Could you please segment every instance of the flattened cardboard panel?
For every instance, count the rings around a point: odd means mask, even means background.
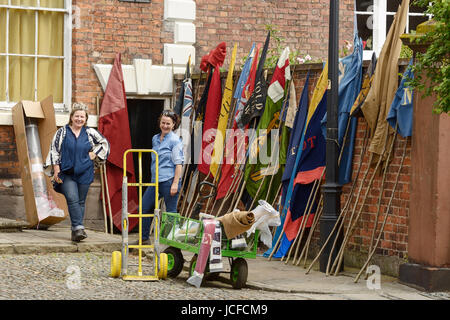
[[[28,117],[33,118],[44,118],[44,114],[41,107],[41,103],[40,102],[26,101],[22,101],[22,103],[25,115]]]
[[[64,217],[60,217],[50,216],[39,222],[34,193],[33,188],[28,151],[28,146],[25,127],[25,113],[31,117],[38,118],[38,128],[43,160],[44,163],[48,152],[51,141],[56,130],[56,125],[53,104],[53,98],[50,96],[41,102],[22,101],[13,107],[13,122],[16,139],[17,150],[19,159],[24,197],[27,220],[31,228],[38,224],[51,225],[62,221],[67,218],[68,214],[67,204],[63,195],[54,191],[49,177],[45,176],[48,195],[53,199],[58,207],[64,211]]]
[[[20,169],[25,203],[26,215],[28,223],[32,226],[36,225],[39,222],[34,197],[34,193],[31,180],[30,161],[28,155],[28,148],[24,120],[25,119],[24,114],[22,102],[20,102],[14,106],[12,110],[13,123],[16,141],[17,152],[18,156]]]
[[[44,117],[43,119],[38,120],[39,124],[38,130],[40,138],[42,153],[44,160],[47,155],[52,139],[54,135],[57,130],[55,115],[53,104],[53,98],[51,95],[41,101],[41,106]]]

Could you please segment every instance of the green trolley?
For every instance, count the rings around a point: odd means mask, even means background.
[[[193,274],[200,249],[203,236],[203,225],[201,220],[186,217],[182,216],[178,213],[173,213],[163,212],[161,219],[161,229],[159,237],[161,244],[168,246],[164,251],[167,255],[168,259],[167,274],[170,277],[177,277],[183,269],[184,261],[182,251],[187,251],[195,254],[189,264],[189,277]],[[247,246],[240,248],[232,248],[232,241],[227,239],[222,227],[221,253],[223,258],[228,258],[230,265],[230,278],[233,288],[239,289],[245,286],[248,274],[248,266],[245,259],[250,258],[256,258],[259,233],[258,229],[247,238],[246,233],[242,234]],[[211,280],[216,279],[219,274],[224,272],[210,272],[207,264],[203,279],[207,279]]]

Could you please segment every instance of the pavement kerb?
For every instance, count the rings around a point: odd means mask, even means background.
[[[34,244],[31,246],[28,244],[0,245],[0,254],[34,254],[57,253],[73,253],[80,252],[78,253],[93,252],[112,252],[117,250],[120,251],[121,249],[121,244],[108,243],[104,244],[86,243],[87,244],[82,243],[78,244],[69,245],[61,244]]]

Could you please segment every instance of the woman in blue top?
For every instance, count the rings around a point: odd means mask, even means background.
[[[161,132],[152,137],[152,149],[158,153],[159,167],[159,175],[158,179],[159,185],[159,197],[163,197],[166,207],[166,212],[177,212],[177,204],[179,192],[181,185],[182,166],[184,161],[183,146],[181,139],[172,131],[177,129],[179,125],[179,116],[175,113],[169,110],[164,110],[159,118],[159,124]],[[148,187],[145,192],[142,199],[142,213],[151,213],[155,204],[155,187]],[[150,227],[151,223],[151,218],[143,218],[142,223],[142,244],[149,244]],[[156,175],[155,158],[152,153],[151,171],[152,177],[151,182],[155,182]]]
[[[79,242],[87,237],[83,224],[85,208],[85,202],[90,185],[94,179],[94,162],[99,163],[106,161],[110,149],[108,141],[96,130],[86,126],[88,115],[86,106],[79,103],[75,103],[70,114],[69,123],[65,126],[58,129],[53,138],[45,165],[46,172],[58,185],[56,190],[65,196],[67,203],[71,222],[72,232],[71,237],[72,241]]]

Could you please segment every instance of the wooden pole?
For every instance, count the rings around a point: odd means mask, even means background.
[[[343,217],[340,221],[339,230],[338,228],[337,234],[340,234],[343,227],[348,210],[350,204],[353,197],[353,191],[356,185],[357,179],[359,175],[361,169],[362,161],[364,157],[368,142],[369,130],[366,130],[365,133],[363,143],[363,148],[361,149],[360,158],[359,164],[355,180],[353,181],[351,189],[349,193],[349,196],[341,213]],[[330,254],[327,264],[326,271],[326,275],[329,275],[329,270],[331,262],[331,256]],[[337,243],[337,236],[334,240],[331,251],[332,253]],[[362,186],[364,182],[368,172],[370,165],[369,165],[367,170],[360,187]],[[339,163],[341,159],[342,153],[340,154]],[[347,124],[347,129],[349,125],[350,120]],[[368,162],[371,163],[371,157]],[[359,195],[361,191],[360,188]],[[356,203],[359,201],[357,199]],[[347,130],[346,134],[347,136]]]
[[[306,219],[303,219],[301,227],[299,231],[301,230],[299,242],[299,246],[297,246],[294,257],[293,258],[293,264],[294,264],[298,254],[300,244],[303,237],[304,232],[306,228],[307,222],[308,220],[317,196],[318,191],[320,188],[320,182],[321,182],[326,169],[324,168],[320,177],[319,180],[316,180],[315,183],[317,182],[317,186],[315,190],[314,189],[314,185],[313,188],[314,194],[308,210],[308,212],[306,216]],[[299,233],[298,231],[297,236],[297,238]]]
[[[332,236],[338,225],[340,220],[344,221],[346,214],[347,210],[347,206],[350,202],[353,193],[351,192],[350,196],[345,207],[343,208],[336,224],[332,231],[324,243],[316,256],[311,263],[306,272],[307,275],[314,264],[319,258]],[[361,152],[360,158],[360,162],[357,173],[356,177],[358,178],[361,167],[362,161],[364,157],[365,152],[365,148],[367,145],[368,139],[367,139]],[[355,204],[357,203],[359,198],[364,181],[370,169],[370,164],[367,168],[360,186],[360,187]],[[357,178],[353,181],[352,190],[356,186]],[[368,136],[368,131],[365,132],[365,138],[369,137]],[[371,153],[369,160],[369,165],[372,158],[372,154]],[[333,252],[334,248],[330,251]],[[339,228],[343,227],[341,225]],[[340,232],[340,228],[339,230],[338,232]]]
[[[316,192],[316,190],[317,180],[315,180],[313,186],[313,187],[308,198],[306,206],[302,216],[303,218],[300,225],[293,243],[291,244],[285,264],[287,264],[290,258],[291,253],[294,247],[298,240],[298,237],[305,221],[306,214],[312,206],[313,201],[310,199],[315,198]],[[281,259],[282,262],[284,257],[284,255]],[[314,198],[313,196],[314,193]]]
[[[371,239],[369,245],[369,254],[372,250],[372,247],[374,238],[378,224],[378,220],[380,213],[382,195],[383,195],[385,181],[390,160],[390,157],[392,152],[393,146],[388,155],[388,156],[384,170],[381,183],[377,206],[377,211],[374,223],[374,227],[372,231]],[[395,128],[395,132],[397,132],[398,123],[397,123]]]
[[[365,263],[355,278],[354,282],[356,283],[359,279],[361,275],[361,274],[367,267],[375,252],[381,238],[387,219],[389,215],[389,210],[392,203],[393,197],[397,187],[401,170],[402,169],[406,153],[406,149],[408,141],[408,138],[406,138],[403,148],[403,152],[401,161],[397,174],[396,179],[386,211],[386,213],[378,236],[376,242],[374,246],[371,250],[367,259]]]
[[[106,189],[106,194],[108,205],[109,212],[110,230],[110,234],[113,234],[113,230],[114,224],[113,226],[112,210],[110,200],[109,191],[108,182],[107,178],[106,165],[102,165],[103,169],[104,178]]]
[[[383,156],[386,150],[386,146],[389,136],[387,134],[386,142],[384,146],[384,150],[380,156],[376,166],[374,170],[370,181],[367,187],[363,202],[357,215],[350,228],[348,229],[339,252],[338,257],[333,264],[332,268],[335,267],[334,275],[337,275],[341,266],[344,254],[345,247],[353,233],[354,229],[359,218],[362,212],[362,210],[365,204],[366,199],[372,185],[374,178],[379,167],[382,162]],[[390,147],[390,153],[392,150],[396,135],[395,134]],[[369,165],[370,167],[370,162]]]
[[[312,226],[310,229],[307,240],[303,249],[298,259],[295,263],[295,265],[299,265],[300,262],[303,256],[305,256],[304,264],[304,268],[306,268],[306,262],[310,244],[311,240],[319,221],[320,221],[320,217],[323,211],[323,194],[321,194],[321,196],[319,200],[318,210],[317,214],[315,214]]]

